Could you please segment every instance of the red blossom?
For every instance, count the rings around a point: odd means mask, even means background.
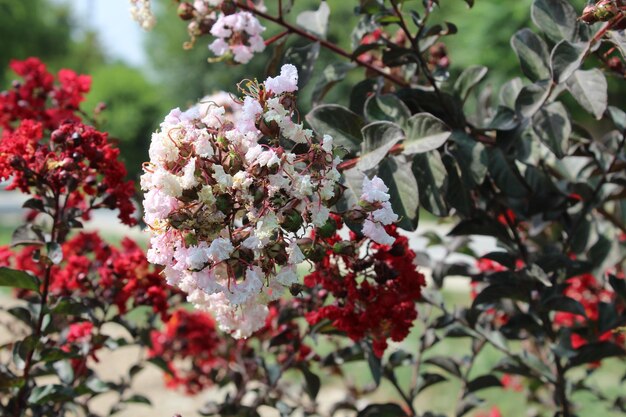
[[[407,238],[398,234],[394,225],[386,227],[387,232],[396,239],[393,247],[372,243],[366,257],[359,257],[359,247],[370,242],[352,235],[352,239],[355,249],[348,254],[338,254],[329,249],[326,258],[316,264],[315,271],[304,278],[304,284],[310,287],[319,286],[333,295],[334,301],[330,304],[307,313],[306,317],[310,324],[314,324],[324,319],[329,319],[335,327],[344,332],[354,340],[360,340],[366,337],[372,339],[375,354],[381,357],[386,348],[388,339],[399,342],[407,336],[417,315],[415,304],[421,297],[421,289],[425,284],[424,276],[418,271],[414,262],[415,254],[409,247]],[[329,239],[331,245],[338,241],[339,236],[334,236]]]
[[[79,122],[82,118],[77,114],[81,102],[85,99],[84,95],[90,90],[91,82],[91,77],[84,75],[78,75],[73,71],[66,69],[60,70],[58,74],[58,83],[55,83],[55,77],[47,71],[46,66],[39,59],[31,57],[23,61],[12,60],[10,66],[16,74],[23,78],[23,81],[14,81],[12,89],[0,93],[0,126],[6,131],[12,131],[20,121],[28,119],[39,122],[45,130],[51,131],[55,129],[61,124],[67,122]]]
[[[183,387],[188,394],[195,394],[212,385],[211,370],[217,367],[221,360],[217,352],[223,341],[218,335],[214,320],[209,314],[198,311],[189,312],[181,309],[176,311],[166,323],[162,331],[154,330],[151,334],[152,347],[149,352],[149,356],[161,358],[167,363],[170,373],[165,375],[166,385],[171,388]]]

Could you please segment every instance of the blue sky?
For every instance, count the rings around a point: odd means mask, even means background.
[[[76,18],[98,31],[100,39],[108,55],[114,58],[120,58],[134,66],[142,66],[147,60],[142,48],[144,32],[130,17],[128,0],[53,0],[60,3],[69,4],[74,11]]]

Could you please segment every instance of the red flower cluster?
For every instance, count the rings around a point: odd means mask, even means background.
[[[220,337],[217,332],[214,320],[209,314],[199,311],[189,312],[185,310],[177,310],[166,323],[162,331],[154,330],[151,335],[152,347],[149,352],[149,356],[161,358],[167,363],[170,373],[165,375],[166,385],[171,388],[183,386],[187,394],[196,394],[213,384],[212,372],[217,369],[222,360],[217,351],[224,342]]]
[[[133,182],[125,182],[126,169],[122,162],[118,161],[119,151],[108,142],[107,135],[79,122],[63,124],[53,131],[49,141],[44,141],[42,124],[25,119],[15,131],[4,131],[0,145],[0,180],[13,179],[7,190],[19,188],[22,192],[42,196],[64,197],[65,209],[76,208],[82,211],[83,217],[88,218],[91,209],[103,207],[119,209],[119,218],[124,224],[132,225],[137,222],[132,216],[134,208],[131,198],[134,192]]]
[[[387,338],[400,342],[407,336],[417,315],[415,304],[421,297],[421,287],[425,285],[425,280],[414,264],[415,254],[409,247],[407,238],[398,234],[394,225],[386,226],[387,233],[396,238],[395,243],[391,246],[380,245],[365,239],[359,239],[352,233],[350,242],[341,242],[337,235],[325,240],[331,246],[323,260],[315,264],[315,271],[304,278],[304,283],[309,287],[319,286],[330,293],[334,299],[331,304],[305,314],[309,323],[314,324],[324,319],[329,319],[335,327],[344,332],[355,341],[368,337],[372,339],[375,354],[381,357],[387,347]],[[367,248],[366,256],[359,256],[362,248]],[[347,243],[352,244],[347,250]]]
[[[557,313],[555,317],[555,324],[562,327],[566,327],[574,329],[578,327],[586,327],[586,333],[582,334],[577,332],[573,332],[571,338],[572,347],[576,349],[593,341],[612,341],[618,344],[623,345],[626,340],[623,334],[610,331],[600,333],[598,323],[600,311],[600,303],[613,303],[616,298],[616,294],[611,290],[604,288],[592,274],[585,274],[578,276],[567,279],[568,285],[562,294],[581,303],[585,310],[587,318],[580,315],[564,312]]]
[[[53,200],[44,205],[54,207],[60,203],[66,209],[78,209],[84,218],[88,218],[90,209],[104,207],[119,210],[119,217],[124,224],[132,225],[137,222],[132,216],[134,209],[131,198],[135,190],[132,182],[125,182],[126,168],[118,159],[119,151],[108,142],[107,135],[81,123],[79,107],[90,87],[91,77],[76,74],[69,70],[61,70],[58,75],[59,84],[55,84],[55,77],[47,71],[45,65],[35,58],[30,58],[24,61],[12,61],[11,66],[16,73],[24,78],[24,82],[15,82],[13,88],[0,94],[0,126],[3,130],[0,140],[0,180],[13,179],[8,189],[19,189],[23,192]]]
[[[11,60],[10,67],[15,73],[23,78],[22,82],[14,81],[12,89],[0,93],[0,126],[6,131],[11,131],[16,127],[15,123],[26,119],[39,122],[45,130],[54,130],[61,124],[67,122],[78,122],[82,119],[76,113],[79,109],[79,105],[85,99],[84,94],[90,91],[91,77],[84,75],[78,75],[73,71],[66,69],[60,70],[57,77],[59,82],[55,84],[55,77],[47,71],[46,65],[36,58],[29,58],[23,61]]]
[[[163,319],[168,319],[169,298],[172,294],[172,289],[168,287],[160,275],[160,270],[148,263],[143,249],[130,239],[124,239],[119,249],[107,244],[95,233],[80,233],[62,245],[63,262],[51,268],[50,293],[56,296],[82,296],[91,295],[109,304],[116,305],[121,315],[130,309],[141,305],[151,306],[154,312],[159,313]],[[14,255],[12,268],[32,272],[35,276],[42,276],[44,267],[33,259],[33,254],[39,248],[29,245]],[[0,253],[9,253],[6,248],[0,248]]]

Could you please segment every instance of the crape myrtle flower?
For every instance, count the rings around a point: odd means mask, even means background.
[[[198,105],[184,112],[178,109],[172,110],[153,136],[149,152],[151,161],[145,165],[141,182],[144,192],[145,221],[152,235],[148,258],[151,262],[163,265],[167,282],[178,287],[188,294],[188,300],[198,307],[214,314],[221,329],[230,332],[236,337],[247,337],[262,326],[268,313],[267,304],[279,298],[285,290],[298,281],[296,266],[306,260],[310,242],[305,237],[307,231],[323,227],[329,220],[332,207],[342,193],[337,167],[341,161],[331,136],[318,137],[298,120],[295,104],[298,76],[296,68],[288,64],[283,66],[278,76],[269,78],[263,83],[248,81],[241,89],[243,95],[232,113],[217,105]],[[394,240],[378,229],[398,219],[388,203],[387,189],[380,179],[374,178],[372,187],[363,197],[366,207],[357,209],[363,211],[374,232],[364,228],[364,234],[375,234],[380,243],[391,244]]]

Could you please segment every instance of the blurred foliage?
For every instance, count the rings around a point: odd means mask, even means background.
[[[129,176],[134,178],[139,175],[142,162],[146,159],[152,131],[156,130],[162,115],[166,110],[161,103],[159,90],[147,80],[145,76],[140,70],[119,63],[110,65],[97,68],[90,72],[93,78],[92,89],[84,108],[88,110],[95,108],[100,101],[106,103],[106,109],[98,118],[101,128],[108,132],[111,138],[118,141],[121,149],[121,155],[129,171]]]

